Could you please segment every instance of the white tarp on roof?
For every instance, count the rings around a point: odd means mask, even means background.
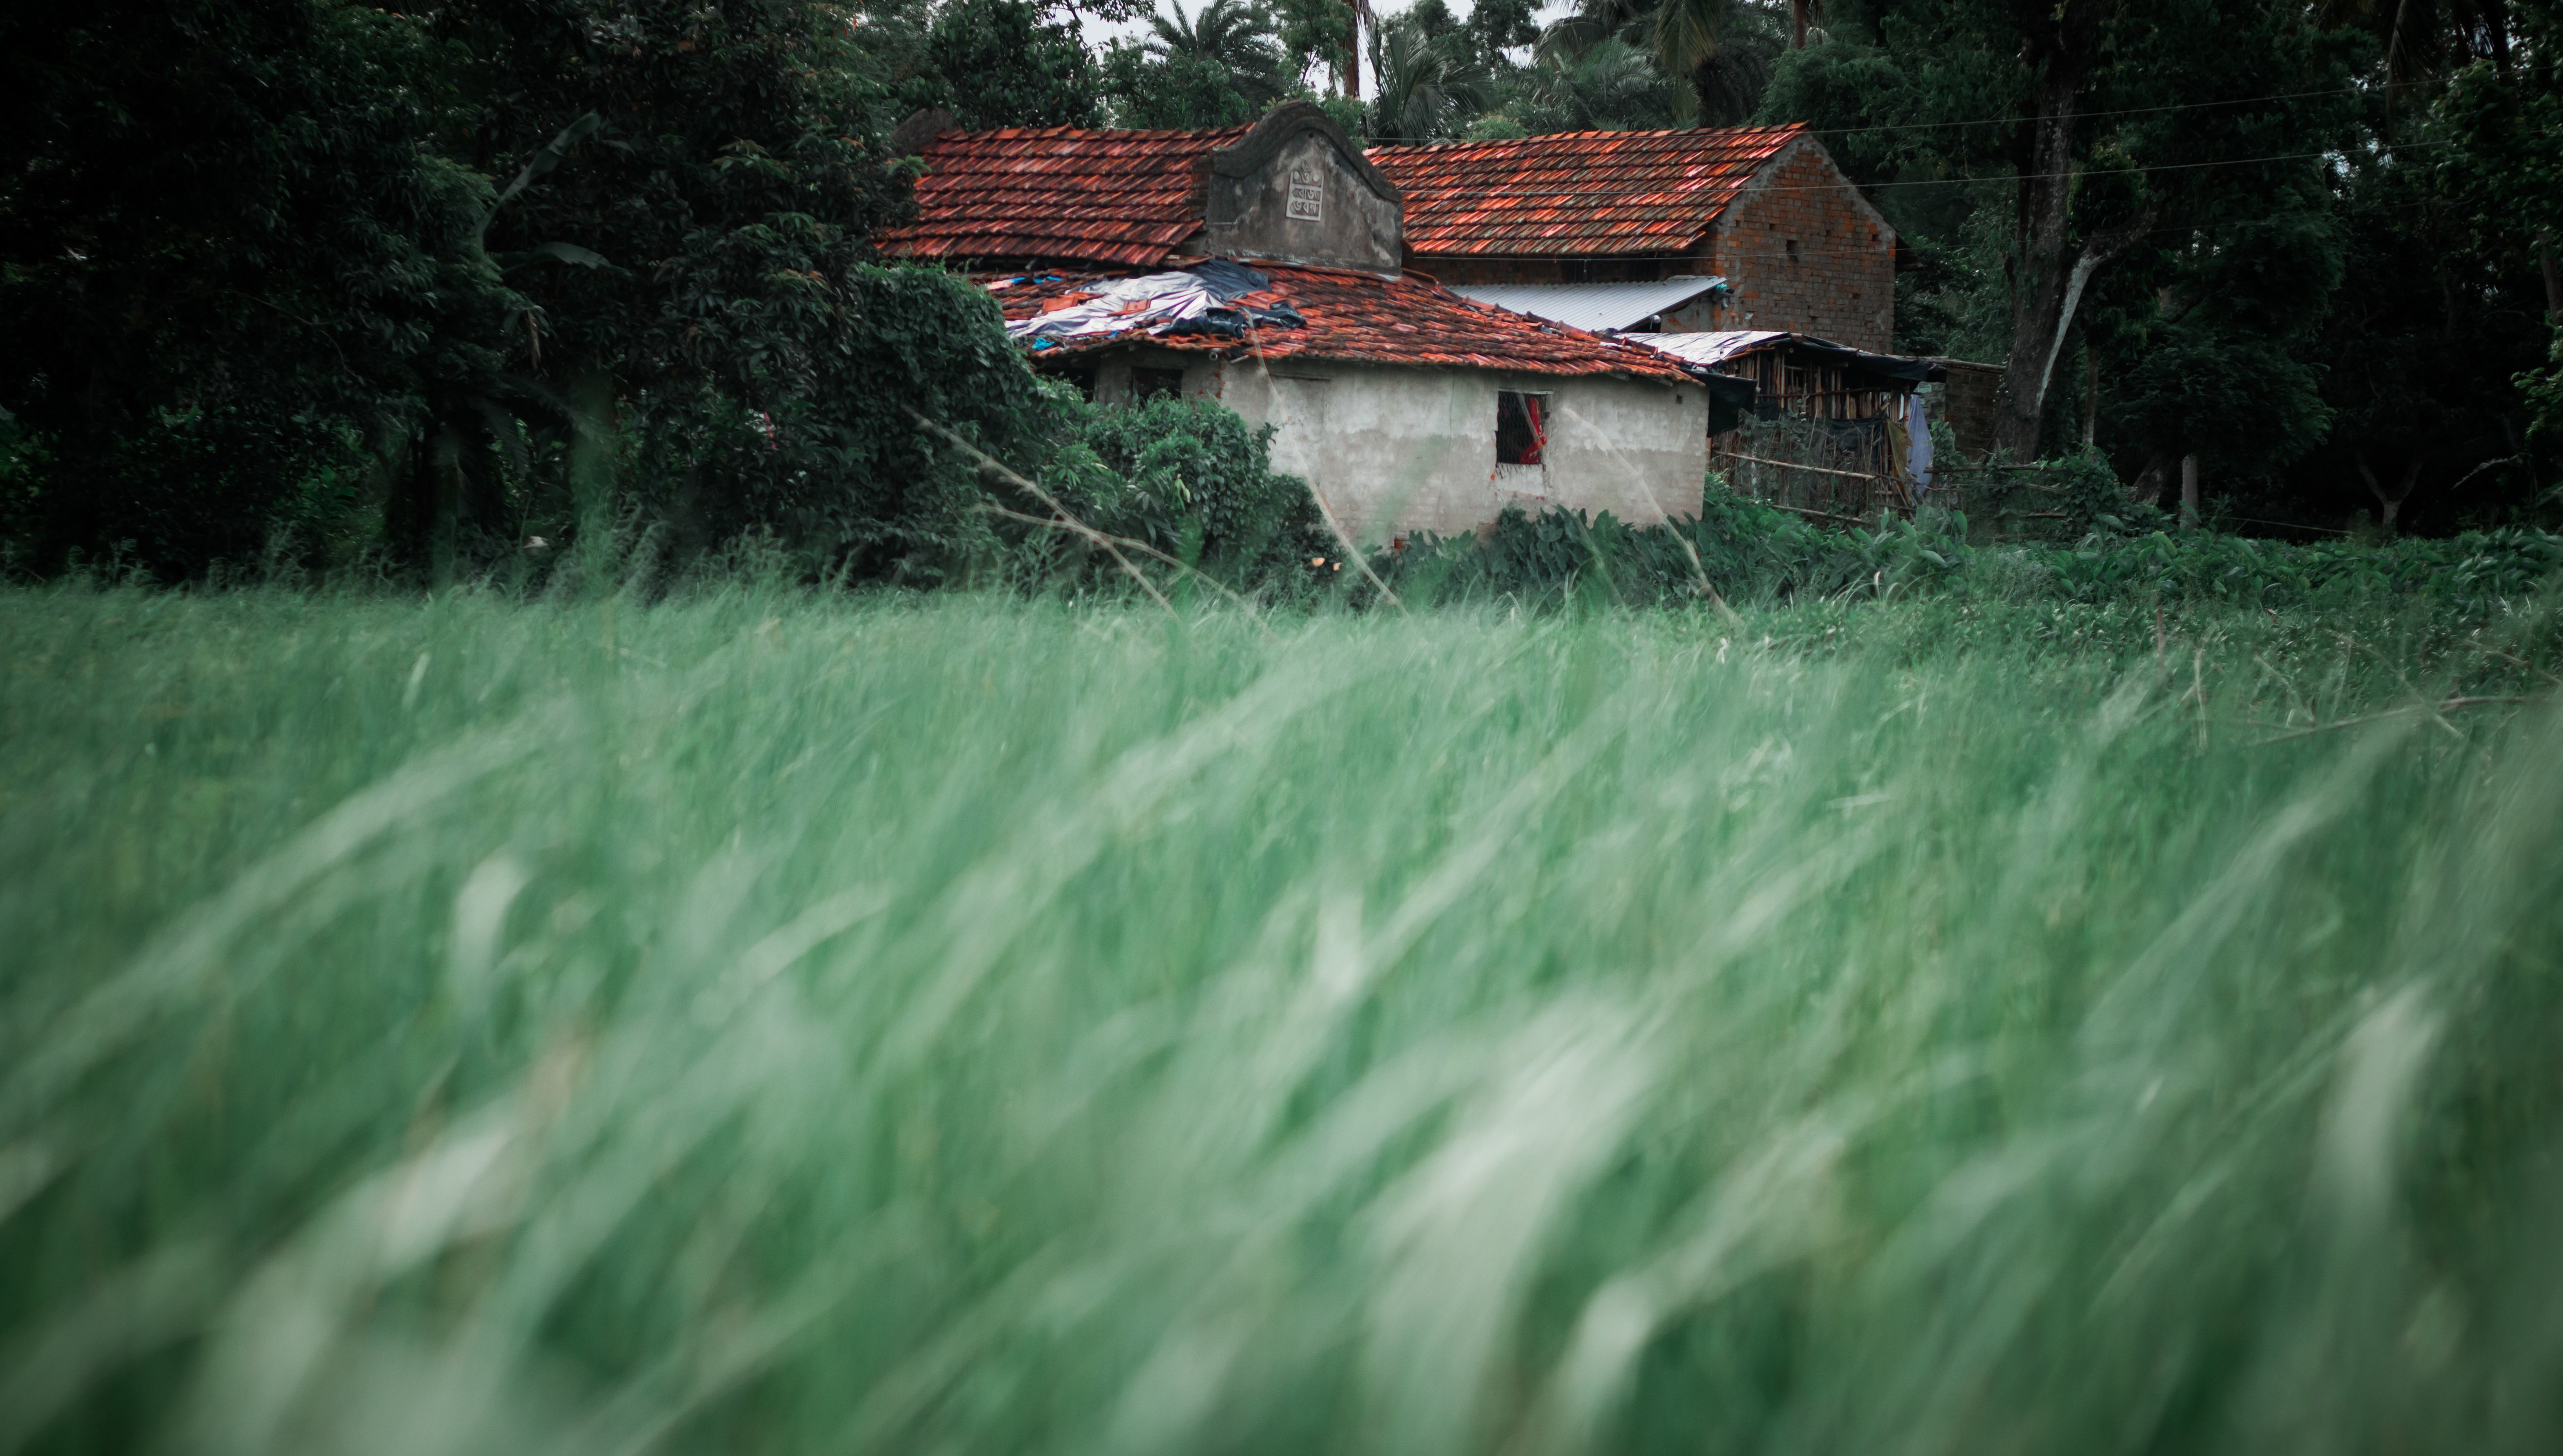
[[[1626,329],[1725,285],[1721,277],[1678,277],[1657,281],[1553,285],[1475,285],[1456,287],[1451,291],[1480,303],[1588,330],[1603,331]]]
[[[1723,330],[1675,333],[1636,333],[1624,335],[1622,341],[1640,343],[1663,351],[1695,365],[1712,366],[1770,340],[1787,337],[1786,331],[1778,330]]]
[[[1219,302],[1218,298],[1194,273],[1171,272],[1110,281],[1095,286],[1092,299],[1007,324],[1008,335],[1018,340],[1038,335],[1070,337],[1116,333],[1150,323],[1192,317]]]

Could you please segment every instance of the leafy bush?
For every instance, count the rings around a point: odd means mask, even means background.
[[[1658,525],[1632,526],[1609,515],[1551,512],[1534,517],[1508,509],[1482,537],[1441,538],[1427,534],[1381,564],[1399,590],[1431,599],[1466,599],[1498,596],[1598,600],[1637,605],[1699,599],[1702,582],[1730,602],[1772,602],[1804,595],[1884,594],[1943,579],[1962,569],[1969,556],[1963,517],[1926,509],[1914,520],[1891,519],[1878,526],[1847,531],[1818,528],[1800,517],[1731,495],[1712,483],[1695,518]]]
[[[688,551],[707,550],[746,531],[773,531],[812,568],[864,577],[922,582],[947,579],[995,551],[1000,541],[979,510],[986,480],[976,459],[916,424],[921,413],[1018,470],[1032,471],[1073,422],[1061,397],[1039,384],[1005,337],[995,305],[963,279],[934,270],[857,265],[837,279],[812,282],[813,306],[829,312],[827,349],[811,349],[790,389],[759,390],[757,381],[705,381],[684,395],[636,400],[635,498],[648,519],[669,521]]]
[[[1092,526],[1146,544],[1243,590],[1279,587],[1304,576],[1309,558],[1335,549],[1304,481],[1270,470],[1271,424],[1251,429],[1238,414],[1215,401],[1165,396],[1127,407],[1094,407],[1062,392],[1073,412],[1070,436],[1048,464],[1045,484],[1060,501]],[[1027,558],[1039,566],[1063,554],[1055,549]],[[1098,566],[1080,548],[1064,553]]]
[[[1702,579],[1732,604],[1765,604],[1810,597],[1878,597],[1928,588],[2079,602],[2221,602],[2261,607],[2349,606],[2391,598],[2415,599],[2469,618],[2486,616],[2552,588],[2563,575],[2563,533],[2514,526],[2445,538],[2403,537],[2379,544],[2345,541],[2298,544],[2205,531],[2174,532],[2159,528],[2160,513],[2111,500],[2099,471],[2061,461],[2046,469],[2069,520],[2086,525],[2072,544],[1970,547],[1965,516],[1932,510],[1852,530],[1832,529],[1710,486],[1697,518],[1636,528],[1608,516],[1508,511],[1479,537],[1421,537],[1377,566],[1400,594],[1432,601],[1497,597],[1663,604],[1697,598]]]
[[[2057,594],[2083,602],[2142,594],[2169,600],[2216,600],[2267,607],[2343,604],[2392,595],[2422,596],[2466,615],[2482,615],[2545,590],[2563,568],[2563,535],[2532,527],[2510,527],[2444,538],[2399,537],[2381,544],[2341,541],[2296,544],[2203,531],[2176,533],[2157,530],[2126,537],[2096,531],[2073,546],[2037,552],[2053,570]]]

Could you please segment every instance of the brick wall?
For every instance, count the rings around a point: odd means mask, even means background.
[[[1690,271],[1724,276],[1732,291],[1713,327],[1787,329],[1862,348],[1887,352],[1892,346],[1893,235],[1844,178],[1818,143],[1798,143],[1719,216]]]
[[[1880,352],[1892,349],[1894,273],[1892,233],[1842,176],[1820,144],[1807,139],[1793,146],[1718,218],[1694,256],[1561,260],[1543,258],[1407,255],[1407,266],[1447,285],[1569,283],[1654,280],[1676,275],[1722,275],[1733,290],[1717,308],[1689,308],[1668,325],[1679,329],[1786,329]]]

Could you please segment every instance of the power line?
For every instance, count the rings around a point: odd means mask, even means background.
[[[2329,96],[2366,95],[2382,90],[2420,86],[2423,82],[2382,82],[2370,87],[2349,87],[2285,93],[2236,99],[2074,112],[2064,119],[2079,120],[2253,104]],[[2053,114],[2000,116],[1947,121],[1888,123],[1827,128],[1804,127],[1806,134],[1820,136],[1933,130],[1986,125],[2014,125],[2056,119]],[[1500,143],[1458,141],[1396,141],[1381,144],[1419,148],[1504,144]]]
[[[1872,183],[1864,187],[1847,179],[1841,183],[1769,186],[1754,191],[1866,191],[1904,187],[2137,174],[2310,159],[2342,155],[2337,149],[2320,151],[2242,158],[2230,158],[2184,163],[2157,164],[2112,168],[2084,168],[2053,173],[1998,173],[1949,178],[1914,179]]]
[[[1841,183],[1767,186],[1754,191],[1865,191],[1900,187],[2137,174],[2320,158],[2349,156],[2338,148],[2319,151],[2254,157],[2217,159],[2184,163],[2154,164],[2113,168],[2083,168],[2052,173],[1995,173],[1952,178],[1932,178],[1876,182],[1864,185],[1847,180]],[[2388,151],[2453,144],[2445,140],[2424,139],[2400,143]],[[2558,134],[2549,130],[2543,137]]]
[[[1735,260],[1773,260],[1875,257],[1885,250],[1874,247],[1842,248],[1802,246],[1796,254],[1766,249],[1743,251],[1713,247],[1713,259],[1703,260],[1697,252],[1653,253],[1496,255],[1506,262],[1524,260],[1547,264],[1720,263]],[[2165,233],[2208,232],[2216,229],[2254,226],[2301,216],[2300,211],[2246,218],[2219,218],[2207,221],[2164,223],[2136,235],[2147,237]],[[2411,211],[2430,205],[2427,200],[2378,205],[2372,211]],[[1427,264],[1444,259],[1470,260],[1469,255],[1418,253],[1417,257]],[[1510,285],[1464,283],[1453,287],[1498,287]],[[1594,280],[1596,284],[1621,280]]]
[[[2332,96],[2369,94],[2372,88],[2348,87],[2218,101],[2177,104],[2070,113],[2065,119],[2073,120],[2157,113]],[[1888,123],[1837,128],[1807,128],[1811,135],[1845,135],[1886,131],[1919,131],[1983,125],[2011,125],[2057,119],[2051,113],[2032,116],[2005,116],[1934,122]],[[2389,82],[2377,84],[2384,88],[2418,86],[2420,82]]]

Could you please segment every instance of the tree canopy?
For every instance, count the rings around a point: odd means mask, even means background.
[[[670,542],[777,530],[838,569],[918,579],[952,569],[987,537],[975,482],[902,412],[906,401],[1028,469],[1075,428],[1020,367],[967,288],[877,266],[868,238],[904,209],[915,164],[881,140],[907,113],[939,106],[965,125],[1241,125],[1282,100],[1311,96],[1374,142],[1759,120],[1806,122],[1898,231],[1898,346],[2004,366],[2003,445],[2020,458],[2094,448],[2139,496],[2195,461],[2214,509],[2263,520],[2448,529],[2553,512],[2563,459],[2563,152],[2556,0],[2304,6],[2269,0],[1586,0],[1543,30],[1528,0],[1422,1],[1372,17],[1341,0],[1211,0],[1150,11],[1138,0],[942,0],[705,5],[676,0],[454,0],[406,13],[338,0],[25,0],[0,27],[0,542],[20,572],[108,559],[171,576],[265,555],[356,552],[429,574],[570,532],[594,512],[639,512]],[[611,502],[586,489],[602,473],[626,483]],[[1089,21],[1131,32],[1089,47]]]

